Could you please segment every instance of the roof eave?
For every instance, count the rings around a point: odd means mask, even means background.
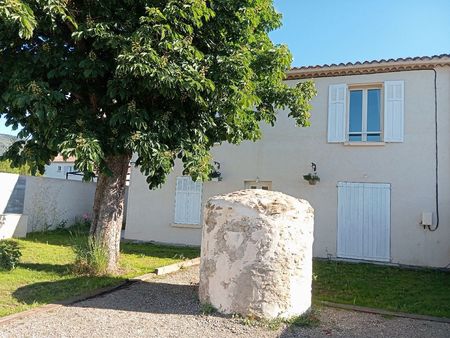
[[[374,64],[363,64],[342,65],[332,66],[319,66],[295,68],[287,72],[286,80],[326,77],[330,77],[350,75],[356,75],[380,73],[396,72],[416,70],[430,70],[437,67],[450,66],[450,58],[441,58],[437,60],[424,60],[409,62],[381,62]]]

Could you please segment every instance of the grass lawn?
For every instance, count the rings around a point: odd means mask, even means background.
[[[96,289],[117,284],[129,277],[133,277],[154,271],[155,268],[180,261],[184,258],[193,258],[199,256],[199,249],[195,248],[165,246],[149,244],[143,244],[121,243],[121,264],[125,274],[120,276],[98,277],[78,276],[71,274],[70,267],[74,260],[74,256],[71,246],[71,238],[67,230],[42,233],[30,233],[26,239],[17,240],[20,246],[22,254],[21,261],[18,267],[10,272],[0,272],[0,317],[29,309],[36,306],[72,297]]]
[[[314,273],[313,294],[313,301],[326,301],[378,308],[394,311],[427,315],[450,318],[450,272],[427,269],[414,270],[368,264],[355,264],[331,261],[315,260],[313,268]]]
[[[77,276],[70,273],[70,267],[75,257],[71,248],[72,239],[66,230],[42,233],[31,233],[26,239],[18,240],[23,255],[19,267],[11,272],[0,272],[0,317],[25,310],[35,306],[69,298],[95,289],[116,284],[127,278],[151,272],[157,267],[173,263],[185,258],[192,258],[199,256],[199,248],[176,247],[147,244],[122,243],[121,249],[122,253],[121,262],[124,272],[122,276],[97,277]],[[315,260],[313,266],[314,275],[313,286],[313,301],[317,304],[319,300],[385,309],[389,310],[437,316],[450,318],[450,272],[430,270],[411,270],[368,264],[355,264],[331,261]]]

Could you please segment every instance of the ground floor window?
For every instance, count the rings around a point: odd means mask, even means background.
[[[200,224],[201,212],[202,184],[202,182],[194,182],[190,176],[183,176],[181,177],[177,177],[176,183],[175,204],[175,215],[174,224]]]
[[[270,181],[259,181],[254,180],[256,181],[244,181],[245,189],[257,189],[268,190],[272,190],[272,182]]]

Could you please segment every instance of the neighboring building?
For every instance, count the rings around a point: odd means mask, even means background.
[[[313,78],[319,94],[312,101],[311,127],[298,128],[286,111],[280,111],[275,127],[263,126],[262,140],[234,145],[224,144],[213,149],[213,157],[221,166],[222,182],[194,182],[188,177],[183,176],[180,162],[161,189],[150,191],[144,177],[136,167],[132,170],[125,238],[148,241],[198,245],[201,239],[202,207],[210,196],[247,188],[271,189],[308,200],[315,209],[315,230],[314,255],[318,257],[334,257],[421,266],[446,267],[450,261],[450,196],[450,55],[295,68],[287,74],[287,82],[291,85]],[[311,162],[316,165],[320,182],[311,186],[302,176],[312,171]]]
[[[54,159],[50,164],[45,166],[45,171],[43,176],[51,178],[68,179],[73,180],[82,181],[83,176],[75,174],[76,173],[75,166],[75,157],[68,157],[65,161],[62,155],[57,155]]]
[[[66,161],[61,155],[58,155],[50,164],[45,166],[45,171],[43,176],[45,177],[65,179],[71,180],[82,181],[83,179],[83,173],[75,169],[75,157],[68,157]],[[129,167],[126,179],[126,185],[129,186],[131,166]],[[97,175],[92,180],[93,182],[97,182]]]

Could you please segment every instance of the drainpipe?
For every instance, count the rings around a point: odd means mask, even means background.
[[[433,68],[432,70],[434,73],[434,105],[435,127],[435,200],[436,220],[436,224],[432,229],[430,224],[427,228],[431,231],[435,231],[438,229],[440,220],[439,215],[439,174],[438,167],[439,163],[438,152],[438,117],[437,94],[437,74],[436,69]]]

